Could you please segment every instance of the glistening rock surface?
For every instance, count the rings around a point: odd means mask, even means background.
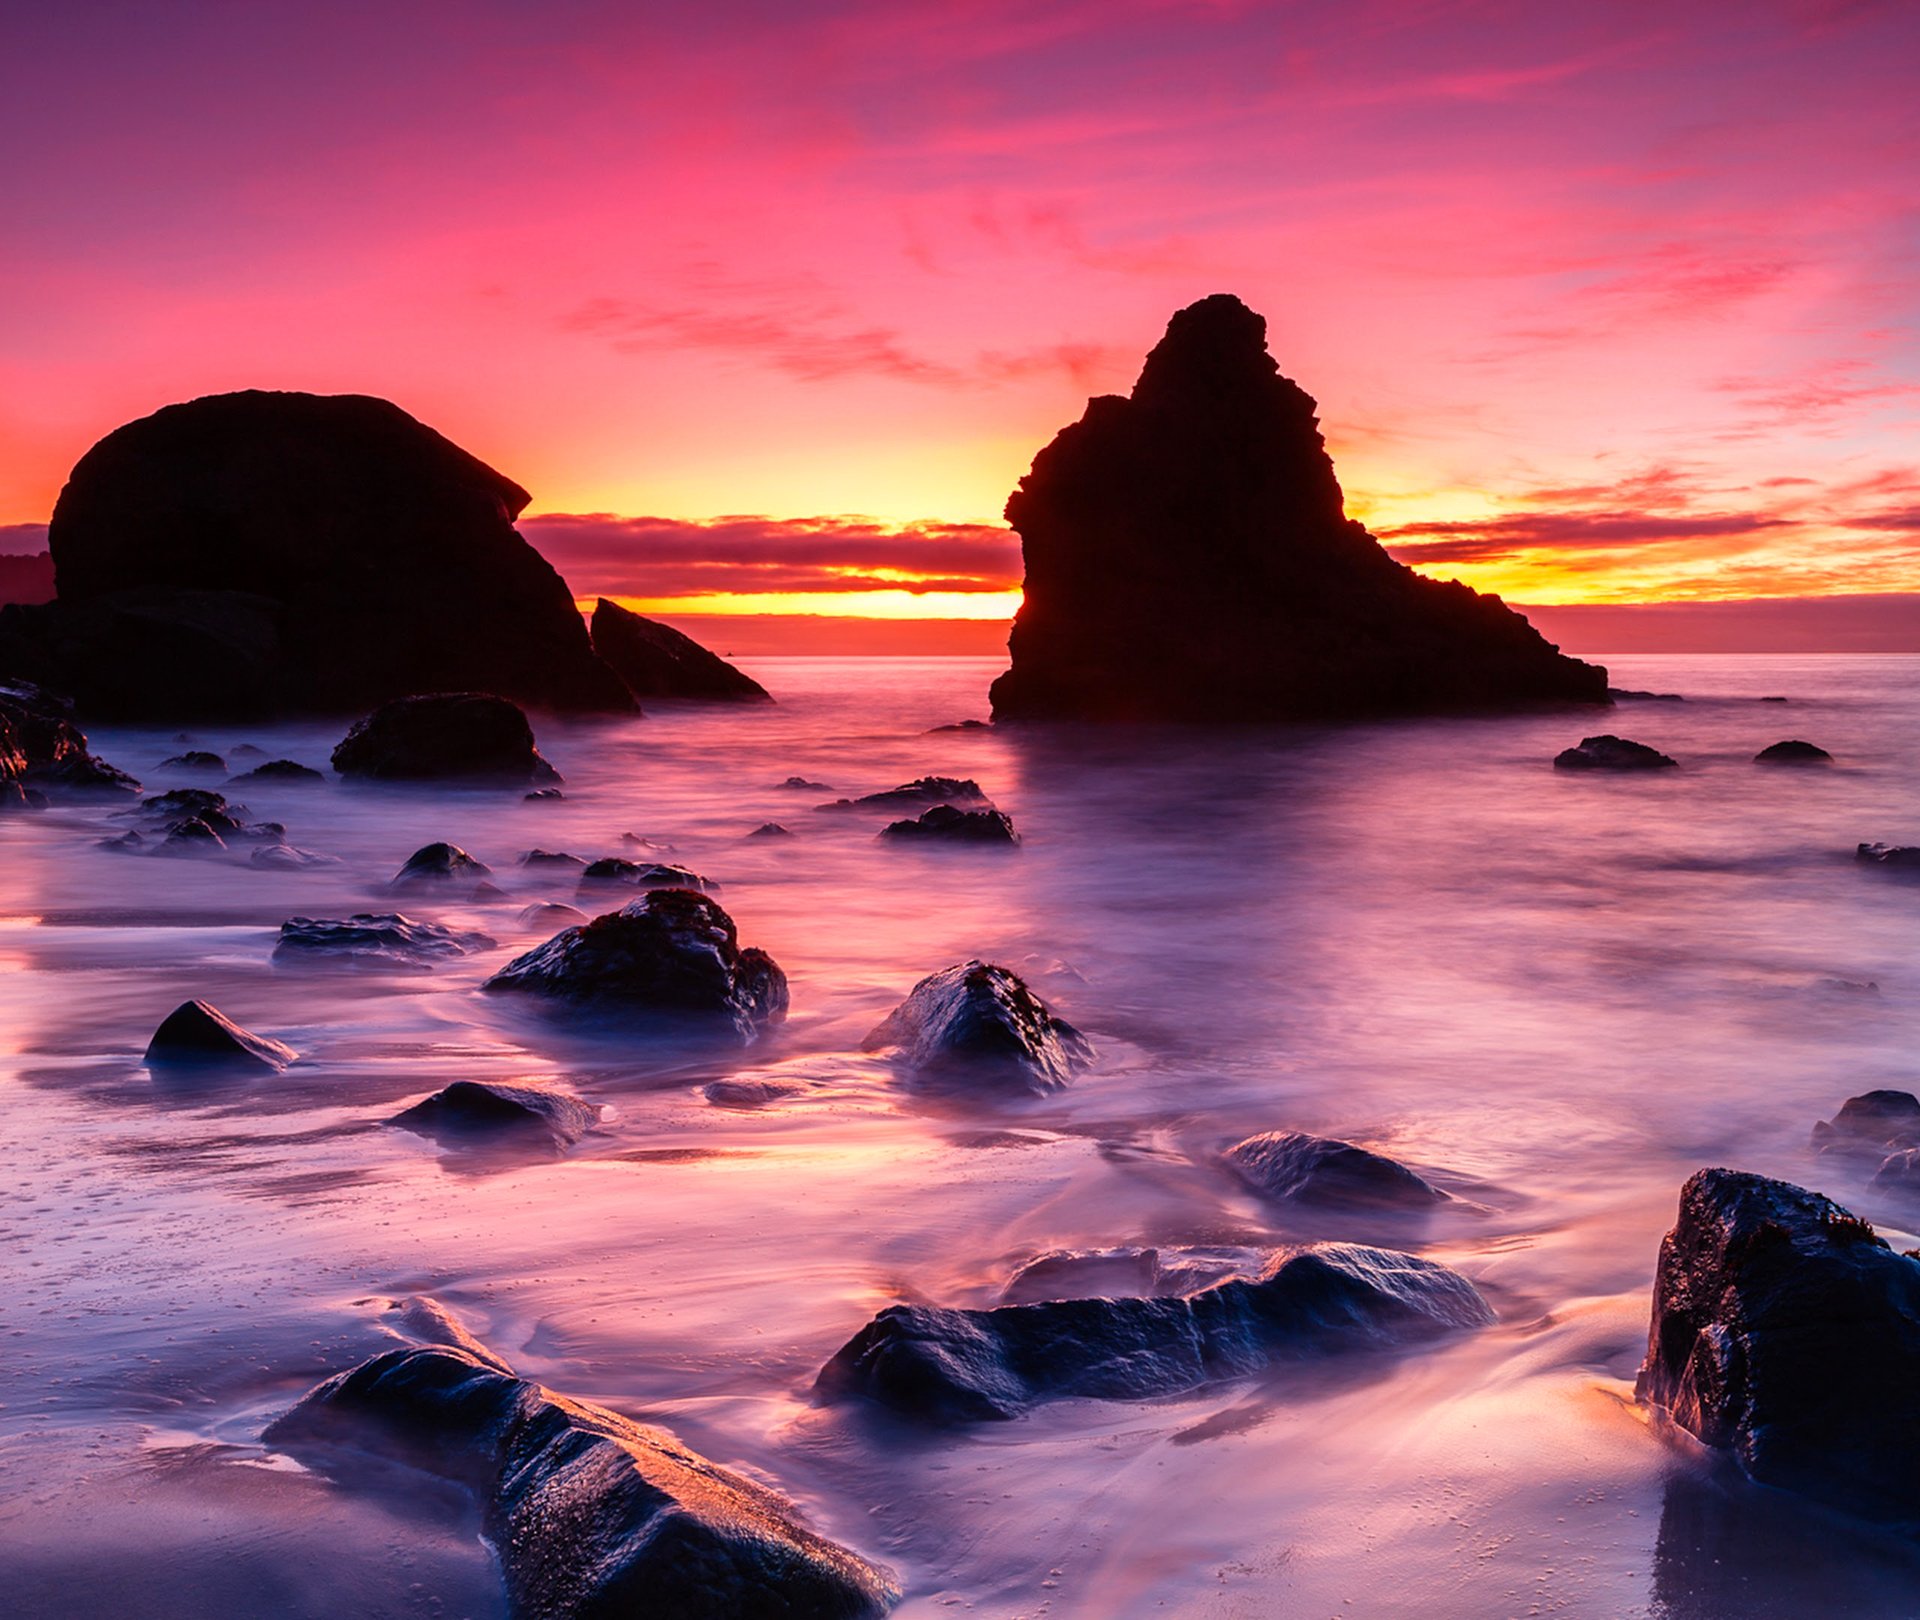
[[[593,650],[618,674],[636,697],[771,702],[770,694],[758,683],[680,631],[599,598],[590,621]]]
[[[1011,667],[992,687],[994,719],[1267,720],[1509,708],[1546,702],[1607,703],[1605,671],[1563,656],[1499,599],[1418,575],[1390,557],[1360,523],[1349,520],[1309,395],[1281,375],[1267,351],[1265,319],[1224,293],[1179,310],[1147,360],[1130,397],[1099,396],[1041,452],[1007,504],[1006,517],[1023,538],[1025,596],[1010,638]]]
[[[226,1068],[278,1071],[294,1061],[297,1054],[287,1045],[244,1029],[206,1002],[198,999],[181,1004],[158,1026],[146,1050],[144,1061],[150,1068]]]
[[[975,959],[927,976],[864,1041],[866,1051],[893,1051],[902,1062],[925,1077],[967,1083],[1011,1084],[1042,1094],[1067,1086],[1076,1070],[1094,1057],[1093,1047],[1079,1031],[1058,1016],[1011,970]]]
[[[462,1080],[449,1085],[398,1114],[389,1122],[416,1133],[463,1145],[491,1142],[535,1140],[559,1149],[573,1145],[592,1126],[599,1110],[571,1094],[546,1087]]]
[[[1245,1139],[1225,1151],[1224,1158],[1242,1178],[1266,1197],[1317,1206],[1418,1211],[1449,1201],[1448,1195],[1396,1160],[1347,1142],[1292,1132],[1268,1132]]]

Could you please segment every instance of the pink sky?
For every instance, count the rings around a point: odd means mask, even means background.
[[[1174,307],[1224,289],[1266,313],[1280,366],[1316,395],[1353,509],[1410,561],[1528,602],[1590,602],[1920,590],[1920,96],[1920,10],[1909,4],[1238,4],[1223,0],[1034,3],[297,5],[252,3],[12,8],[0,44],[0,525],[43,523],[71,462],[107,429],[170,401],[248,385],[387,395],[534,490],[536,512],[622,518],[554,524],[575,588],[657,603],[738,591],[881,593],[889,611],[998,612],[1010,587],[989,526],[1035,450],[1095,392],[1124,391]],[[700,559],[756,557],[739,580]]]

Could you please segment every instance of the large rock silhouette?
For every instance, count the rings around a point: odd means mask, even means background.
[[[589,630],[594,651],[619,675],[636,697],[740,701],[772,701],[769,693],[757,682],[685,634],[661,622],[641,616],[604,597],[597,599]]]
[[[1176,313],[1128,397],[1099,396],[1040,453],[1008,503],[1005,516],[1023,538],[1026,596],[1010,634],[1011,667],[992,687],[995,720],[1060,718],[1173,721],[1315,719],[1507,708],[1553,702],[1606,703],[1605,671],[1564,656],[1496,597],[1419,575],[1390,558],[1364,526],[1348,518],[1310,396],[1279,373],[1265,346],[1265,320],[1232,296],[1218,293]]]
[[[59,591],[56,603],[0,613],[0,668],[65,686],[88,714],[121,719],[361,710],[416,691],[480,690],[556,710],[630,711],[633,703],[620,679],[596,657],[565,581],[512,527],[530,497],[522,488],[389,402],[369,397],[247,391],[176,404],[111,432],[80,459],[56,505],[48,536]]]

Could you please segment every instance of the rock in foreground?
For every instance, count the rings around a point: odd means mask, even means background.
[[[1920,1262],[1894,1252],[1866,1224],[1826,1198],[1789,1184],[1724,1168],[1695,1173],[1682,1189],[1677,1223],[1661,1244],[1647,1356],[1636,1393],[1708,1446],[1730,1450],[1748,1476],[1873,1518],[1920,1520]]]
[[[735,923],[714,899],[688,890],[659,889],[584,925],[571,927],[511,962],[484,984],[486,990],[524,992],[558,1000],[621,1008],[678,1019],[725,1021],[742,1040],[751,1040],[763,1025],[783,1019],[789,1002],[786,976],[764,950],[739,948]]]
[[[1497,598],[1419,575],[1391,558],[1361,524],[1350,519],[1308,394],[1281,375],[1266,348],[1266,321],[1224,293],[1177,312],[1128,397],[1099,396],[1039,454],[1005,509],[1024,546],[1024,599],[1010,636],[1011,666],[992,686],[994,721],[1048,719],[1199,721],[1285,720],[1505,708],[1543,703],[1607,703],[1605,671],[1564,656]]]
[[[457,1081],[397,1114],[390,1123],[420,1134],[463,1144],[491,1141],[536,1140],[561,1149],[575,1144],[591,1127],[599,1111],[571,1094],[543,1087],[495,1082]]]
[[[333,767],[343,777],[387,781],[419,780],[513,784],[559,780],[559,773],[539,754],[527,716],[513,703],[493,695],[469,692],[411,696],[389,702],[356,722],[330,756]]]
[[[143,1057],[146,1066],[158,1068],[227,1068],[279,1071],[295,1060],[297,1054],[288,1046],[244,1029],[206,1002],[198,999],[184,1003],[166,1018],[153,1035]]]
[[[1468,1279],[1438,1264],[1405,1253],[1331,1243],[1295,1253],[1255,1280],[1234,1279],[1181,1298],[1082,1298],[973,1311],[901,1305],[884,1310],[830,1360],[816,1382],[823,1395],[864,1395],[907,1414],[947,1422],[1011,1419],[1037,1403],[1074,1397],[1130,1400],[1179,1395],[1217,1381],[1251,1375],[1281,1361],[1416,1344],[1493,1321],[1492,1312]]]
[[[635,697],[772,702],[770,694],[758,683],[680,631],[599,598],[590,621],[593,651],[620,676]]]
[[[515,1614],[527,1620],[608,1620],[614,1616],[671,1616],[678,1620],[865,1620],[885,1614],[900,1594],[887,1572],[801,1526],[792,1502],[690,1451],[669,1433],[516,1378],[458,1348],[394,1349],[320,1385],[266,1431],[265,1440],[303,1455],[330,1446],[373,1453],[458,1482],[477,1494]]]
[[[1223,1158],[1254,1189],[1269,1198],[1313,1206],[1355,1209],[1421,1211],[1451,1200],[1448,1195],[1396,1160],[1344,1141],[1291,1132],[1271,1132],[1252,1136],[1227,1149]]]
[[[1677,761],[1646,745],[1609,734],[1584,738],[1578,746],[1565,749],[1554,758],[1554,767],[1563,770],[1631,771],[1677,767]]]
[[[862,1044],[867,1051],[895,1050],[903,1062],[926,1077],[968,1083],[1012,1084],[1040,1094],[1069,1085],[1076,1068],[1092,1061],[1094,1048],[1078,1030],[1057,1015],[1016,975],[1006,968],[974,960],[926,976]]]

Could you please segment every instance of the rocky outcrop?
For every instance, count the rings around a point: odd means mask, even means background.
[[[616,911],[566,929],[537,948],[518,957],[485,983],[488,991],[526,993],[561,1001],[628,1010],[663,1019],[724,1024],[743,1040],[752,1040],[764,1025],[784,1018],[789,1004],[786,975],[763,950],[739,947],[735,923],[719,904],[708,896],[682,889],[656,889]]]
[[[59,589],[54,604],[0,610],[0,667],[71,691],[87,714],[127,719],[357,711],[411,692],[476,689],[555,709],[630,712],[633,703],[620,679],[595,656],[566,583],[512,527],[528,492],[391,404],[375,398],[247,391],[176,404],[111,432],[78,461],[55,507],[48,537]]]
[[[950,805],[938,805],[924,812],[917,818],[893,822],[883,828],[879,836],[894,842],[917,843],[944,843],[1007,847],[1017,847],[1021,841],[1009,816],[997,809],[963,810]]]
[[[1311,719],[1607,701],[1605,671],[1561,655],[1517,613],[1459,583],[1431,580],[1394,561],[1360,523],[1349,519],[1309,395],[1279,373],[1266,348],[1266,322],[1237,299],[1222,293],[1178,311],[1148,358],[1130,397],[1102,396],[1040,452],[1005,508],[1024,545],[1024,599],[1010,636],[1011,666],[992,686],[994,721],[1048,719],[1215,721]]]
[[[590,630],[594,652],[621,677],[635,697],[770,702],[772,696],[758,683],[686,635],[665,624],[638,615],[605,598],[599,598],[592,616]]]
[[[198,999],[183,1003],[163,1021],[150,1040],[143,1060],[149,1068],[223,1068],[279,1071],[295,1060],[297,1054],[288,1046],[244,1029],[206,1002]]]
[[[1729,1451],[1749,1477],[1871,1517],[1911,1522],[1920,1518],[1920,1260],[1896,1253],[1864,1222],[1819,1194],[1779,1181],[1725,1169],[1707,1169],[1691,1177],[1681,1191],[1678,1219],[1661,1244],[1647,1354],[1636,1393],[1706,1445]]]
[[[461,847],[442,841],[422,847],[409,857],[387,886],[388,892],[395,894],[428,893],[438,890],[472,889],[484,883],[492,871],[487,864],[470,855]]]
[[[1225,1160],[1254,1190],[1273,1200],[1330,1208],[1418,1212],[1451,1200],[1448,1195],[1396,1160],[1344,1141],[1291,1132],[1267,1132],[1247,1138],[1224,1151]]]
[[[599,1110],[568,1093],[544,1087],[496,1082],[457,1081],[397,1114],[390,1124],[462,1146],[483,1143],[534,1142],[558,1148],[573,1146],[592,1126]]]
[[[638,862],[616,857],[607,857],[588,863],[580,873],[580,886],[583,893],[611,888],[682,888],[702,892],[718,892],[719,884],[684,867],[664,863]]]
[[[1556,769],[1575,771],[1634,771],[1677,767],[1674,759],[1646,745],[1609,734],[1583,738],[1579,745],[1562,750],[1552,761]]]
[[[1774,743],[1761,750],[1755,757],[1755,762],[1770,765],[1806,766],[1831,764],[1833,756],[1829,752],[1803,740],[1791,739]]]
[[[987,804],[987,797],[975,780],[925,776],[891,789],[872,793],[855,798],[843,798],[817,808],[825,810],[862,809],[892,811],[912,811],[931,806],[962,804]],[[819,786],[791,777],[786,786]]]
[[[1041,1094],[1069,1085],[1075,1070],[1093,1060],[1093,1047],[1079,1031],[1058,1016],[1011,970],[975,960],[932,974],[917,983],[904,1001],[863,1041],[864,1050],[896,1053],[900,1061],[926,1078],[968,1084],[1009,1084]]]
[[[295,917],[283,922],[273,955],[275,961],[330,960],[359,964],[410,966],[425,965],[489,948],[496,942],[479,931],[455,929],[394,913],[358,914],[342,919]]]
[[[1133,1400],[1178,1395],[1218,1381],[1251,1375],[1283,1361],[1413,1345],[1492,1322],[1493,1314],[1469,1280],[1443,1266],[1401,1252],[1329,1243],[1280,1259],[1259,1279],[1232,1279],[1183,1298],[1080,1298],[970,1311],[915,1305],[884,1309],[827,1363],[815,1386],[825,1396],[863,1395],[909,1415],[950,1423],[1012,1419],[1040,1402],[1070,1398]]]
[[[138,781],[90,753],[86,736],[75,723],[72,703],[26,680],[0,681],[0,785],[14,785],[21,791],[16,797],[50,790],[60,796],[115,795],[138,791]]]
[[[331,763],[340,776],[392,782],[421,780],[513,784],[559,780],[559,773],[540,755],[527,717],[515,704],[489,694],[467,692],[409,696],[388,703],[356,722],[332,752]]]
[[[526,1620],[604,1620],[617,1615],[673,1616],[677,1620],[869,1620],[884,1614],[900,1596],[889,1573],[805,1528],[791,1501],[689,1450],[667,1431],[633,1422],[605,1408],[556,1395],[460,1348],[434,1346],[392,1350],[322,1384],[264,1432],[267,1443],[321,1462],[367,1452],[456,1482],[475,1493],[500,1564],[512,1614]]]

